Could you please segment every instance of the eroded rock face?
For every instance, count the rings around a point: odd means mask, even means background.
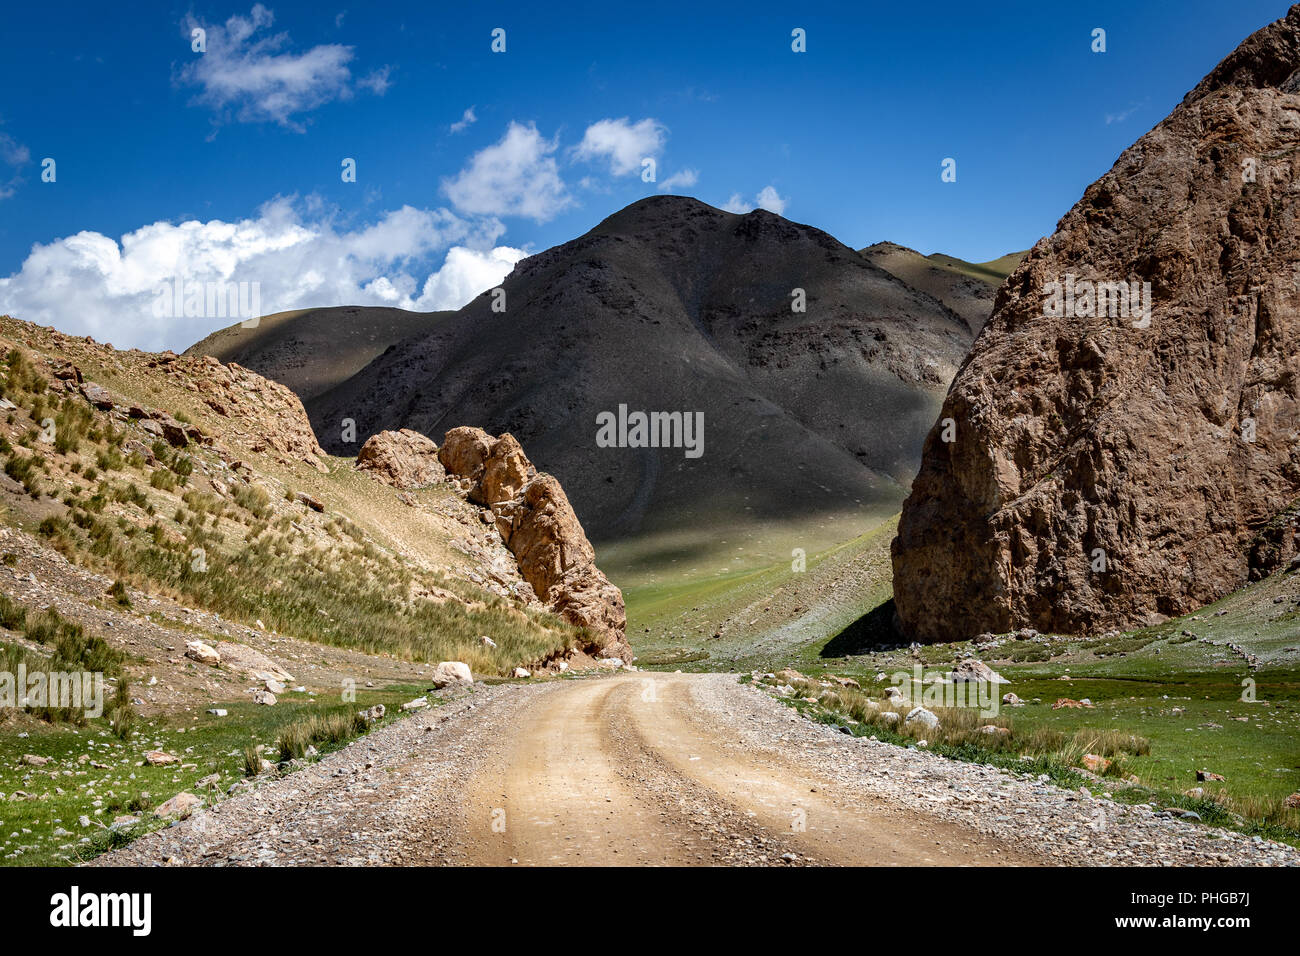
[[[211,410],[226,421],[225,432],[248,441],[251,451],[273,455],[283,461],[304,461],[322,473],[329,471],[321,460],[325,453],[318,444],[301,402],[288,388],[234,363],[224,364],[209,355],[197,358],[180,357],[166,351],[148,364],[164,370],[165,374],[186,380]],[[193,426],[186,425],[180,435],[167,434],[168,430],[182,427],[167,416],[161,422],[165,437],[174,444],[183,443],[185,436],[194,440]]]
[[[906,503],[892,551],[898,620],[908,637],[925,641],[959,639],[1026,626],[1064,633],[1132,626],[1191,611],[1265,573],[1296,550],[1291,539],[1263,549],[1251,544],[1300,494],[1300,286],[1300,190],[1300,6],[1252,36],[1202,81],[1164,121],[1125,152],[1015,271],[998,293],[994,314],[960,370],[925,445],[922,467]],[[1064,284],[1073,281],[1150,284],[1150,320],[1077,301],[1050,317],[1052,282]]]
[[[492,509],[500,535],[518,562],[519,572],[541,600],[570,622],[589,629],[598,638],[600,655],[630,663],[633,657],[625,639],[626,615],[622,592],[595,566],[595,553],[557,478],[536,471],[513,436],[506,434],[496,439],[479,429],[462,427],[447,432],[439,455],[450,476],[471,482],[469,499]]]
[[[400,489],[415,489],[445,480],[446,473],[439,459],[439,448],[430,438],[410,429],[401,429],[397,431],[383,431],[371,436],[358,451],[356,466],[358,470],[367,471],[378,480]]]
[[[469,479],[475,482],[481,477],[484,464],[494,443],[494,439],[481,429],[461,426],[450,430],[445,434],[443,444],[439,452],[440,461],[449,474]]]

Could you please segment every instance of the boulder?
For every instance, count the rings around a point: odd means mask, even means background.
[[[531,678],[531,672],[527,669],[523,667],[515,667],[512,675],[516,678]]]
[[[181,792],[166,801],[155,809],[154,816],[158,818],[165,818],[174,817],[183,818],[187,817],[204,804],[202,798],[188,792]]]
[[[1089,771],[1094,773],[1101,774],[1105,772],[1111,765],[1111,761],[1104,757],[1093,754],[1084,754],[1081,759],[1082,766]]]
[[[489,506],[518,498],[522,493],[529,479],[536,476],[536,471],[525,455],[518,441],[512,435],[505,433],[494,443],[484,465],[483,473],[470,497],[472,501]]]
[[[969,682],[1010,683],[1006,679],[980,660],[971,658],[960,661],[954,668],[950,676],[953,683]]]
[[[1058,698],[1052,705],[1051,710],[1066,709],[1087,709],[1095,706],[1090,702],[1085,702],[1067,698]]]
[[[86,382],[79,387],[86,400],[96,408],[102,410],[112,410],[114,403],[112,396],[105,388],[97,384]]]
[[[1204,770],[1198,770],[1196,773],[1196,778],[1198,782],[1225,782],[1226,778],[1222,775]]]
[[[370,437],[362,446],[357,455],[356,468],[369,474],[377,480],[399,489],[408,490],[423,487],[445,481],[446,472],[440,460],[438,447],[431,439],[414,430],[404,428],[396,431],[382,431]]]
[[[190,659],[209,666],[218,666],[222,661],[222,656],[216,649],[201,641],[195,641],[187,642],[187,647],[184,656]]]
[[[151,766],[160,766],[180,763],[180,758],[174,755],[161,750],[152,750],[144,754],[144,759],[145,763]]]
[[[457,661],[445,661],[439,663],[436,668],[432,679],[433,687],[440,689],[450,686],[468,685],[473,683],[472,672],[467,664]]]
[[[1002,696],[1002,704],[1013,707],[1018,707],[1023,706],[1023,701],[1016,694],[1009,692]]]
[[[908,712],[904,721],[905,726],[919,726],[929,730],[937,728],[940,723],[939,717],[931,711],[920,705]]]
[[[258,681],[274,680],[286,684],[293,682],[294,678],[275,661],[266,655],[247,645],[223,641],[216,645],[223,667],[239,675]]]
[[[45,766],[50,762],[50,758],[31,754],[24,754],[21,759],[22,763],[32,766]]]
[[[253,694],[253,702],[258,705],[273,706],[277,703],[277,698],[275,694],[262,689],[258,689]]]
[[[445,433],[442,445],[438,452],[439,460],[448,474],[477,482],[482,475],[484,466],[495,440],[481,429],[463,426],[452,429]]]

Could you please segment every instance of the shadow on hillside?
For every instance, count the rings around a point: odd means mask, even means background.
[[[887,645],[897,645],[900,639],[894,627],[895,605],[891,598],[858,619],[828,641],[819,654],[823,658],[834,658],[866,653]]]

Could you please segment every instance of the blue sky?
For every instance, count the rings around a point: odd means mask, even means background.
[[[162,275],[260,281],[264,310],[350,301],[451,308],[497,282],[518,256],[573,238],[628,202],[666,189],[739,210],[762,204],[858,247],[883,239],[981,261],[1028,246],[1045,234],[1122,150],[1167,114],[1197,81],[1248,34],[1287,12],[1283,2],[997,3],[989,13],[969,4],[431,4],[101,5],[9,5],[0,66],[0,310],[126,345],[182,347],[224,322],[137,316]],[[640,158],[654,157],[657,182],[642,182]],[[207,30],[206,53],[190,50],[194,26]],[[339,179],[344,157],[357,160],[357,182]],[[806,30],[807,53],[791,51],[791,29]],[[957,182],[941,182],[941,161],[956,159]],[[1106,53],[1090,50],[1095,27],[1106,29]],[[56,182],[41,182],[41,161],[56,161]],[[489,49],[497,26],[506,29],[506,52]]]

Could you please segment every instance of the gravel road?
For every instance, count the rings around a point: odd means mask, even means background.
[[[1158,865],[1297,864],[1300,854],[1291,848],[1156,815],[1147,807],[1125,807],[991,768],[846,735],[809,721],[732,675],[640,673],[485,687],[385,728],[295,773],[265,782],[94,862],[109,865],[514,865]]]

